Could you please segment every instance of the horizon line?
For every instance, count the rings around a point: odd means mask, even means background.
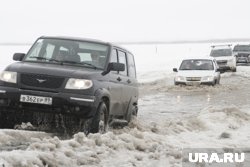
[[[213,39],[195,40],[179,40],[165,41],[161,40],[157,41],[151,40],[153,41],[111,41],[111,43],[121,44],[122,45],[145,44],[179,44],[196,43],[212,43],[231,42],[245,42],[249,41],[250,44],[250,38],[226,38],[224,39]],[[34,43],[28,42],[0,42],[0,45],[3,46],[9,46],[13,45],[22,46],[32,45]]]

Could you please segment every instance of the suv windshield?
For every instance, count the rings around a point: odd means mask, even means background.
[[[241,51],[250,52],[250,45],[236,45],[233,50],[233,51],[237,52]]]
[[[183,60],[179,69],[180,70],[214,70],[213,62],[210,60],[195,60],[189,59],[191,60]]]
[[[232,56],[232,50],[230,49],[215,49],[211,51],[210,56],[214,57],[227,56]]]
[[[25,55],[24,61],[41,62],[55,63],[75,65],[79,65],[91,67],[93,68],[104,69],[105,64],[108,52],[108,46],[103,44],[96,43],[84,41],[83,42],[79,41],[68,40],[58,39],[52,39],[46,38],[44,39],[40,39],[34,44],[32,48],[26,56]]]

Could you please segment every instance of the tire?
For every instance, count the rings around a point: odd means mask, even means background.
[[[238,70],[235,68],[231,70],[233,71],[231,72],[236,72]]]
[[[96,110],[96,115],[93,117],[92,122],[90,129],[90,133],[100,133],[102,134],[107,132],[108,130],[108,111],[105,103],[103,101],[98,107],[97,112]]]
[[[137,105],[133,105],[131,109],[131,113],[130,111],[129,114],[128,113],[126,120],[129,122],[127,123],[131,122],[131,120],[135,117],[137,117],[138,109]]]
[[[217,82],[215,79],[211,84],[213,86],[215,86]]]
[[[220,82],[220,79],[217,79],[216,81],[216,85],[217,83],[219,86]]]

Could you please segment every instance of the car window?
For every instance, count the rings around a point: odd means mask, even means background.
[[[126,56],[125,52],[119,51],[118,52],[118,59],[119,63],[121,63],[125,65],[125,71],[120,71],[119,74],[127,76],[127,63]]]
[[[111,55],[110,62],[114,62],[117,63],[118,62],[118,58],[117,51],[116,49],[113,49]]]
[[[236,45],[233,50],[233,51],[238,52],[236,51],[241,51],[250,52],[250,45]]]
[[[62,39],[39,39],[34,45],[29,53],[25,56],[24,61],[35,61],[53,63],[60,63],[62,62],[73,65],[93,67],[94,66],[98,68],[99,69],[104,69],[109,48],[109,46],[108,45],[91,42],[79,41],[70,40]]]
[[[210,54],[210,56],[214,57],[227,56],[232,56],[232,49],[213,49]]]
[[[131,77],[136,78],[136,71],[135,67],[134,58],[132,54],[128,53],[127,55],[128,61],[128,68],[129,76]]]
[[[117,50],[116,49],[112,49],[110,60],[111,63],[118,63],[118,57]],[[111,73],[118,74],[118,71],[111,71]]]
[[[192,59],[188,60],[183,60],[179,69],[182,70],[214,70],[213,62],[210,60],[197,60]]]

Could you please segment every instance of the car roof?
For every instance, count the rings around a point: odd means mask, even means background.
[[[215,60],[215,58],[211,57],[204,57],[200,58],[194,57],[196,58],[187,58],[183,59],[183,61],[186,60]]]
[[[212,50],[227,49],[232,49],[232,45],[230,44],[226,45],[214,45],[210,46],[212,47]]]
[[[122,47],[116,44],[109,42],[107,42],[95,39],[85,38],[76,37],[62,36],[42,36],[38,38],[41,39],[54,39],[69,40],[80,41],[87,42],[91,42],[96,43],[103,44],[119,48],[128,52],[132,54],[129,50]]]

